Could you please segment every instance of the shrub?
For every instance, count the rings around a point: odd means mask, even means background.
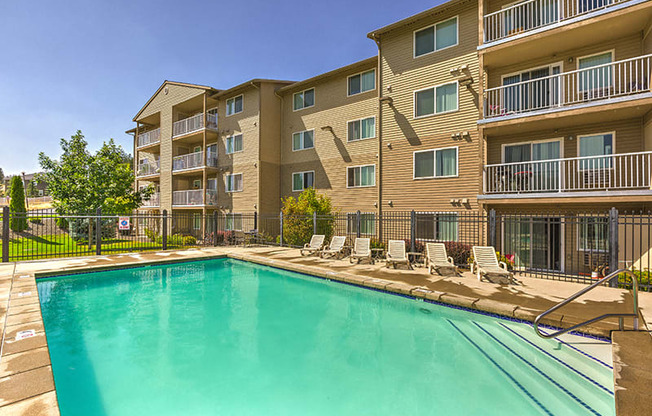
[[[90,227],[89,226],[89,218],[77,218],[68,220],[69,230],[69,234],[72,239],[76,241],[89,241],[89,228],[91,233],[90,239],[94,244],[96,237],[96,228],[97,220],[94,218],[90,218],[91,222]],[[115,238],[117,225],[115,219],[105,218],[100,221],[101,231],[101,239],[110,239]]]
[[[183,236],[182,240],[182,244],[185,246],[192,246],[197,244],[197,241],[195,237],[193,236],[187,235],[189,236]]]
[[[147,227],[144,231],[145,234],[148,239],[152,242],[157,242],[158,237],[158,233],[155,232],[155,231],[148,228]]]
[[[386,244],[381,241],[377,239],[374,238],[370,240],[370,248],[373,249],[386,249]]]
[[[42,224],[42,220],[41,217],[30,217],[29,220],[30,223],[35,224]]]
[[[425,250],[425,246],[423,242],[416,240],[415,241],[415,252],[424,252]],[[411,240],[409,239],[405,239],[406,249],[407,251],[411,251]]]
[[[467,265],[468,260],[471,256],[472,250],[471,246],[467,244],[456,242],[445,242],[444,245],[445,245],[448,256],[452,257],[455,264],[458,265]]]
[[[15,232],[21,232],[27,229],[28,227],[26,216],[25,196],[22,178],[18,176],[13,176],[10,183],[11,188],[10,191],[10,202],[9,207],[11,214],[10,229]]]
[[[307,188],[296,198],[290,196],[282,200],[283,226],[283,235],[284,243],[292,246],[300,246],[309,241],[314,231],[313,216],[316,213],[318,217],[317,226],[317,233],[325,235],[327,241],[331,238],[335,224],[332,205],[330,198],[324,195],[319,194],[312,188]]]

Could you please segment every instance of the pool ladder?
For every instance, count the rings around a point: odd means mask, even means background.
[[[541,338],[553,338],[574,330],[580,327],[587,325],[609,318],[618,317],[620,330],[624,330],[624,318],[629,317],[633,317],[634,326],[634,330],[638,330],[638,292],[639,286],[637,277],[631,270],[625,269],[619,269],[574,294],[548,310],[537,316],[534,322],[534,330]],[[601,315],[575,325],[571,327],[547,334],[540,331],[539,326],[541,319],[585,294],[595,288],[609,282],[621,274],[624,274],[630,277],[632,281],[633,309],[633,313],[610,313]]]

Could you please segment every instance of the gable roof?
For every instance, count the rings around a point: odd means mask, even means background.
[[[218,91],[217,93],[213,95],[213,98],[219,97],[223,97],[229,95],[253,85],[253,84],[268,83],[274,83],[291,85],[295,83],[295,81],[269,79],[255,78],[232,87],[227,89]]]
[[[153,95],[149,99],[132,119],[135,122],[142,113],[158,94],[162,91],[165,86],[169,85],[173,85],[186,87],[200,89],[208,91],[220,92],[212,87],[202,85],[178,82],[165,80]]]

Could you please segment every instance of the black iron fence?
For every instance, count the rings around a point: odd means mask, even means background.
[[[31,211],[27,213],[11,213],[5,207],[0,221],[2,262],[64,257],[122,253],[204,246],[234,245],[245,243],[299,247],[307,243],[313,234],[324,234],[328,240],[333,236],[346,236],[351,246],[356,237],[369,237],[376,256],[382,256],[389,240],[404,240],[409,252],[423,252],[426,242],[444,242],[448,252],[460,268],[469,267],[473,245],[492,245],[503,261],[518,274],[540,278],[590,283],[614,270],[628,268],[635,270],[643,291],[650,289],[650,270],[652,266],[652,215],[648,213],[620,213],[616,210],[578,214],[503,214],[495,211],[407,212],[386,212],[381,214],[360,212],[319,215],[294,215],[247,213],[208,213],[185,211],[155,214],[145,213],[109,214],[100,212],[68,215],[45,211]],[[624,275],[620,285],[627,285]]]

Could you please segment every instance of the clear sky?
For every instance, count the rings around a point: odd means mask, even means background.
[[[59,156],[59,138],[68,138],[79,128],[94,150],[105,140],[113,138],[129,152],[132,148],[130,137],[123,132],[135,126],[131,119],[165,79],[199,84],[225,89],[252,78],[265,78],[299,80],[375,55],[377,51],[375,43],[365,37],[368,32],[439,4],[442,0],[427,2],[415,0],[329,0],[323,1],[273,0],[205,1],[133,0],[35,0],[30,2],[2,0],[0,4],[0,149],[0,165],[6,174],[39,170],[37,156],[41,150],[52,156]]]

